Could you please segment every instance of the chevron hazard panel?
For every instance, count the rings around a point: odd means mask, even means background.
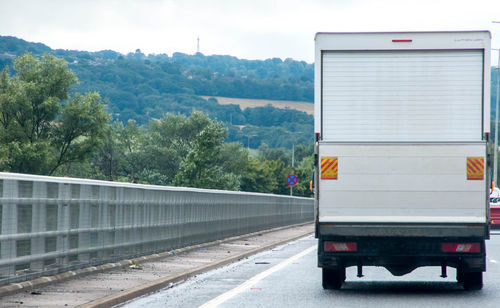
[[[336,157],[322,157],[321,160],[321,179],[326,180],[337,180],[338,176],[338,158]]]
[[[483,180],[484,178],[484,158],[482,157],[467,157],[467,180]]]

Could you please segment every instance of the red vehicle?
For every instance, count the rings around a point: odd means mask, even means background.
[[[490,218],[491,228],[500,228],[500,197],[490,197]]]

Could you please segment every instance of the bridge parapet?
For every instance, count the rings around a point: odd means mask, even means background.
[[[229,237],[313,220],[313,199],[265,194],[136,184],[6,173],[0,173],[0,285],[76,269],[170,250]]]

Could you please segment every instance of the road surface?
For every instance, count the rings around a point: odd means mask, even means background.
[[[316,247],[317,240],[310,236],[259,254],[216,270],[202,274],[154,294],[128,303],[123,306],[128,308],[141,307],[271,307],[399,307],[407,306],[412,307],[500,307],[500,234],[497,230],[487,242],[488,263],[487,271],[484,275],[484,288],[480,291],[465,291],[455,280],[456,271],[448,267],[448,278],[440,278],[441,271],[440,267],[419,268],[407,275],[400,277],[392,276],[385,268],[364,267],[364,278],[356,278],[356,267],[347,268],[347,281],[341,290],[323,290],[321,286],[321,269],[317,268]]]

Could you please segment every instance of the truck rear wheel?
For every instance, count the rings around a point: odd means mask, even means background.
[[[464,289],[467,290],[481,290],[483,286],[483,273],[481,272],[466,272],[464,273],[463,274],[463,279]]]
[[[341,287],[346,278],[345,272],[345,268],[341,268],[331,269],[327,268],[323,268],[322,271],[322,285],[324,289],[332,289],[337,290],[341,289]]]

